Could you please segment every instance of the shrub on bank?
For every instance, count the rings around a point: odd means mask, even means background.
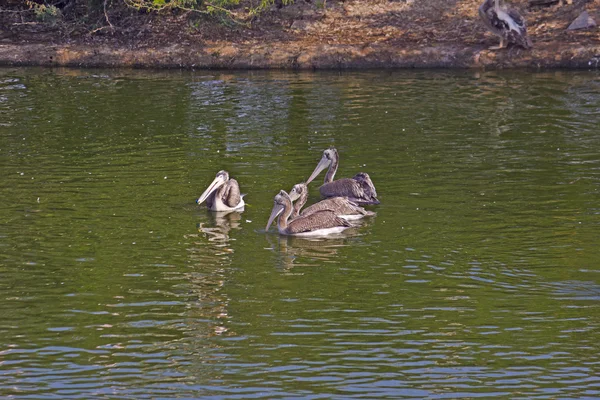
[[[80,23],[92,27],[103,27],[114,28],[113,24],[118,25],[119,21],[141,14],[155,14],[159,16],[175,15],[185,13],[210,16],[242,23],[248,22],[254,17],[274,4],[274,0],[258,0],[247,2],[241,5],[239,0],[6,0],[0,3],[0,16],[5,19],[10,18],[21,21],[21,23],[34,22],[46,23],[53,25],[61,22]],[[292,1],[283,1],[287,3]]]

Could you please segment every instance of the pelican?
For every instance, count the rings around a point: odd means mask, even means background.
[[[206,200],[206,204],[209,210],[216,211],[243,211],[245,204],[243,197],[246,195],[240,194],[239,183],[234,179],[230,179],[227,171],[222,170],[217,173],[215,178],[206,190],[202,194],[197,201],[199,205]]]
[[[305,216],[300,216],[288,222],[288,220],[292,212],[292,200],[286,192],[282,190],[274,197],[274,205],[265,230],[268,230],[275,218],[279,216],[277,223],[279,234],[284,235],[307,236],[325,236],[331,234],[338,233],[352,226],[349,222],[336,216],[334,212],[330,210],[321,210]]]
[[[292,219],[301,216],[305,216],[321,210],[331,210],[339,217],[347,220],[358,219],[368,216],[375,215],[375,213],[364,209],[345,197],[334,197],[323,200],[306,208],[300,213],[300,211],[307,201],[308,197],[308,186],[304,183],[300,183],[293,186],[289,194],[290,199],[295,202],[291,216]]]
[[[368,174],[363,172],[359,173],[352,178],[345,178],[334,181],[333,179],[337,171],[339,160],[338,152],[333,146],[331,148],[324,150],[322,157],[318,164],[306,183],[308,185],[323,170],[328,167],[328,170],[325,177],[324,183],[319,189],[322,196],[327,198],[332,197],[346,197],[351,201],[359,205],[380,204],[375,188]]]
[[[487,28],[493,33],[500,37],[500,45],[491,47],[490,50],[498,50],[507,47],[509,43],[514,43],[526,49],[533,47],[531,40],[527,34],[526,23],[525,19],[521,16],[517,10],[504,6],[500,6],[499,0],[485,0],[478,10],[479,14]]]

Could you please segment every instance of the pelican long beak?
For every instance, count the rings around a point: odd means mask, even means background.
[[[216,190],[225,183],[225,182],[224,178],[220,175],[219,174],[212,182],[209,186],[202,194],[198,199],[196,203],[200,205],[203,202],[208,198],[210,194]]]
[[[267,232],[269,228],[277,216],[284,210],[284,206],[280,204],[275,204],[273,208],[266,227],[265,229]]]
[[[306,182],[307,185],[318,176],[320,172],[329,166],[331,162],[325,155],[321,159],[313,172]]]

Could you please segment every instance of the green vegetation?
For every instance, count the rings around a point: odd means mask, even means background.
[[[277,1],[283,4],[291,3],[291,0],[228,0],[27,0],[23,1],[15,0],[7,0],[0,8],[0,14],[9,15],[20,19],[23,23],[34,22],[41,22],[53,25],[60,23],[80,23],[98,29],[114,29],[118,22],[132,16],[149,15],[171,16],[187,13],[191,15],[199,14],[240,23],[246,23],[250,21]]]
[[[31,3],[31,6],[37,19],[43,22],[49,22],[53,23],[62,18],[62,13],[60,9],[55,6],[51,4],[50,5],[44,4]]]

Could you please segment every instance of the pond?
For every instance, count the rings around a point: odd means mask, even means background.
[[[492,72],[396,71],[327,73],[131,71],[5,68],[0,70],[0,222],[0,397],[9,398],[440,398],[600,398],[600,83],[597,72]],[[347,234],[321,241],[279,236],[274,228],[264,232],[276,192],[307,179],[327,147],[335,145],[340,155],[339,179],[367,171],[376,186],[381,205],[367,207],[376,213]],[[194,202],[222,168],[239,182],[247,204],[244,212],[218,216]],[[317,202],[323,173],[310,186],[310,202]]]

